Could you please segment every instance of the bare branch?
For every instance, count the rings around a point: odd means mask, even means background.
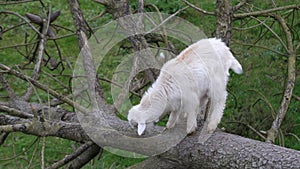
[[[40,71],[43,58],[43,55],[45,51],[46,42],[47,42],[46,36],[49,28],[50,23],[50,19],[51,13],[50,8],[49,11],[47,23],[46,20],[42,20],[42,26],[41,35],[39,38],[39,44],[36,54],[37,52],[37,57],[35,66],[33,71],[32,78],[34,80],[36,80],[38,77]],[[33,86],[29,85],[29,86],[26,92],[23,97],[24,100],[28,101],[30,98],[33,92]]]
[[[1,2],[0,1],[0,5],[9,5],[18,4],[32,2],[39,1],[37,0],[20,0],[16,1],[11,1],[7,2],[9,1]]]
[[[81,106],[79,105],[75,102],[67,97],[60,94],[54,90],[49,88],[49,87],[44,85],[33,79],[32,78],[25,75],[12,69],[7,66],[0,63],[0,69],[1,69],[8,72],[9,73],[25,81],[27,81],[31,83],[40,89],[41,89],[57,98],[58,99],[63,101],[71,106],[75,107],[77,110],[82,112],[83,113],[87,112],[87,110]]]
[[[24,118],[31,118],[35,117],[31,114],[17,110],[17,109],[12,108],[2,105],[0,105],[0,110],[2,111],[10,113],[8,114],[10,115],[19,117]]]
[[[88,142],[83,144],[73,153],[64,157],[63,159],[53,164],[49,167],[46,168],[49,169],[55,169],[59,168],[63,166],[69,162],[75,159],[81,154],[85,151],[91,146],[94,144],[93,142],[89,141]]]
[[[209,12],[205,10],[198,7],[191,3],[186,0],[183,0],[183,2],[187,4],[187,5],[200,12],[201,13],[208,15],[215,16],[215,13],[213,12]]]
[[[16,93],[15,95],[14,91],[6,80],[4,76],[2,75],[4,74],[0,74],[0,83],[2,83],[3,88],[7,91],[9,98],[12,99],[16,98]]]
[[[287,49],[286,49],[289,56],[288,58],[287,79],[284,92],[278,112],[276,117],[272,124],[272,126],[268,131],[267,142],[274,142],[277,136],[282,122],[285,117],[286,114],[291,100],[293,95],[293,91],[295,83],[296,75],[296,53],[294,49],[292,34],[291,35],[290,29],[287,24],[285,19],[279,15],[273,15],[280,24],[285,34],[287,45]]]
[[[254,47],[264,49],[270,51],[279,55],[287,57],[287,54],[283,53],[280,52],[270,48],[260,45],[254,45],[254,44],[239,42],[241,41],[231,40],[235,43],[241,45]]]
[[[93,0],[93,1],[101,4],[105,6],[107,6],[109,4],[108,0]]]
[[[4,159],[0,159],[0,161],[6,161],[15,159],[19,157],[29,151],[33,145],[37,143],[39,140],[38,136],[29,146],[24,149],[26,150],[24,150],[20,153],[15,155],[15,156],[8,158]]]
[[[296,5],[291,5],[280,7],[275,8],[271,9],[264,10],[260,11],[250,12],[248,13],[234,14],[233,15],[234,18],[243,18],[253,16],[251,17],[260,16],[266,14],[268,14],[279,11],[283,10],[292,9],[298,9],[300,8],[300,4],[294,4]]]
[[[98,159],[101,158],[102,152],[103,154],[103,149],[96,144],[93,144],[75,159],[68,164],[67,167],[68,168],[81,168],[86,164],[92,160],[92,159],[98,155],[99,155]]]
[[[266,140],[266,137],[261,134],[261,132],[260,132],[250,125],[246,123],[238,121],[231,121],[226,123],[237,123],[242,124],[246,126],[251,130],[254,132],[260,137],[264,140]]]
[[[288,133],[285,135],[290,135],[294,137],[296,139],[297,139],[298,142],[300,142],[300,138],[295,134],[293,133]]]
[[[45,151],[46,141],[46,137],[42,137],[43,140],[42,141],[41,158],[41,169],[45,169]]]
[[[6,46],[0,47],[0,50],[11,48],[15,48],[25,46],[33,45],[39,42],[37,41],[35,41],[33,42],[21,44],[12,45],[10,46]]]
[[[40,36],[41,36],[43,35],[39,32],[40,31],[36,29],[26,18],[15,12],[9,11],[0,11],[0,14],[3,14],[1,13],[6,14],[10,14],[14,15],[18,17],[27,23],[32,29],[34,31]]]
[[[70,140],[81,142],[84,141],[90,141],[90,139],[83,129],[79,123],[72,122],[72,123],[65,122],[61,121],[51,121],[44,119],[42,120],[44,121],[39,121],[39,119],[31,119],[33,120],[23,119],[7,115],[0,114],[0,132],[22,132],[26,134],[29,134],[42,137],[53,136],[63,138]]]
[[[245,5],[249,0],[243,0],[241,1],[236,5],[232,7],[233,12],[237,11],[239,9]]]
[[[9,134],[10,133],[4,132],[0,132],[0,146],[4,143]]]
[[[150,30],[144,34],[148,34],[151,33],[155,31],[161,27],[167,22],[175,16],[181,12],[187,9],[189,7],[187,6],[183,8],[178,10],[173,14],[169,16],[155,27]]]
[[[294,94],[293,93],[293,97],[297,100],[300,101],[300,97]]]
[[[259,19],[255,17],[251,16],[250,15],[251,18],[256,20],[264,25],[276,38],[277,40],[278,38],[278,40],[284,48],[287,52],[288,50],[288,49],[286,45],[283,41],[281,37],[271,28],[265,23]]]

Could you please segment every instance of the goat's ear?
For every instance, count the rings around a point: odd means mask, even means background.
[[[232,69],[235,73],[240,74],[244,73],[243,72],[243,70],[241,65],[235,58],[232,62],[232,65],[231,63],[230,69]]]
[[[146,128],[146,124],[144,123],[138,123],[138,135],[142,135]]]

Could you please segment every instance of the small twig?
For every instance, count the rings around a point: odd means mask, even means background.
[[[93,1],[101,4],[105,6],[109,5],[107,4],[109,3],[105,0],[93,0]]]
[[[285,146],[284,136],[281,129],[279,129],[279,140],[278,138],[279,142],[279,145],[283,147]]]
[[[287,54],[279,52],[279,51],[274,50],[270,48],[268,48],[262,45],[256,45],[247,43],[239,42],[241,41],[231,40],[235,43],[241,45],[254,47],[261,48],[267,50],[268,50],[282,56],[287,56]]]
[[[249,17],[252,18],[263,24],[278,40],[284,48],[287,52],[288,51],[288,47],[286,45],[283,41],[281,37],[271,28],[265,23],[259,19],[255,17],[251,16]]]
[[[99,77],[100,80],[110,83],[120,88],[123,88],[123,86],[115,82],[105,78]],[[130,90],[130,94],[131,93],[139,97],[141,97],[141,95],[132,90]]]
[[[17,1],[11,1],[7,2],[9,1],[1,2],[0,1],[0,5],[8,5],[19,4],[23,3],[34,2],[38,0],[19,0]]]
[[[187,6],[183,8],[178,10],[173,14],[168,17],[158,25],[147,32],[143,34],[148,34],[153,32],[162,26],[171,19],[178,14],[183,11],[187,9],[189,6]]]
[[[12,157],[4,159],[0,159],[0,161],[7,161],[15,159],[19,157],[28,152],[31,148],[39,139],[39,137],[36,137],[36,138],[25,150],[20,153],[15,155]]]
[[[236,30],[241,30],[242,31],[252,29],[262,25],[262,24],[266,22],[268,18],[264,20],[264,21],[252,26],[244,28],[240,28],[234,27],[232,28]]]
[[[0,47],[0,50],[11,48],[15,48],[25,46],[32,45],[38,43],[38,41],[35,41],[35,42],[20,44],[19,44],[8,46]]]
[[[68,86],[63,82],[58,79],[51,74],[47,72],[42,70],[41,72],[43,73],[48,77],[52,79],[57,82],[58,82],[59,85],[66,89],[70,90],[69,86]]]
[[[264,140],[266,140],[266,137],[261,134],[260,132],[250,125],[246,123],[238,121],[231,121],[226,123],[237,123],[242,124],[246,126],[251,130],[254,132]]]
[[[41,169],[45,169],[45,153],[46,141],[46,137],[41,137],[43,138],[42,142],[41,157]]]
[[[237,14],[233,14],[233,17],[236,18],[243,18],[252,16],[252,17],[256,16],[260,16],[265,14],[269,14],[273,12],[282,11],[280,10],[294,9],[298,9],[300,8],[300,4],[297,4],[293,5],[286,5],[288,6],[279,7],[271,9],[264,10],[252,12],[246,13]]]
[[[36,153],[39,147],[40,138],[39,140],[38,138],[38,142],[33,151],[32,156],[27,167],[27,169],[30,169],[32,165],[33,161],[34,160],[37,153]]]
[[[245,5],[249,0],[244,0],[240,2],[236,5],[232,7],[232,10],[235,12],[236,11]]]
[[[198,7],[191,3],[186,0],[183,0],[183,2],[187,4],[187,5],[200,12],[204,14],[209,15],[215,16],[215,13],[213,12],[209,12],[205,10]]]
[[[300,97],[294,94],[293,93],[293,97],[297,100],[300,101]]]
[[[249,91],[254,91],[255,92],[263,98],[259,98],[264,101],[270,109],[272,114],[271,114],[274,120],[275,118],[276,112],[273,107],[272,105],[266,97],[266,96],[259,91],[255,89],[249,89]]]
[[[9,134],[8,132],[0,132],[0,147],[3,143],[4,144],[5,141]]]
[[[293,133],[288,133],[285,135],[290,135],[294,137],[294,139],[295,137],[297,141],[300,142],[300,138],[295,134]]]
[[[10,99],[15,99],[16,97],[16,95],[14,91],[11,87],[10,85],[3,75],[4,74],[0,74],[0,83],[2,83],[3,88],[6,90]]]
[[[300,41],[299,41],[295,49],[295,51],[298,51],[300,48]]]
[[[105,8],[104,10],[100,12],[100,14],[88,20],[90,21],[94,20],[103,16],[107,13],[108,13],[107,9]]]
[[[40,36],[42,36],[42,34],[38,31],[40,30],[38,30],[30,23],[31,22],[26,19],[26,18],[15,12],[9,11],[3,11],[1,12],[0,10],[0,15],[1,13],[6,14],[10,14],[14,15],[18,17],[27,23],[32,29],[34,31]]]
[[[83,144],[73,153],[69,155],[67,155],[61,160],[53,164],[49,167],[46,169],[55,169],[59,168],[63,166],[69,162],[73,160],[79,156],[81,154],[87,150],[90,146],[94,144],[94,143],[90,141],[88,142],[87,142]]]

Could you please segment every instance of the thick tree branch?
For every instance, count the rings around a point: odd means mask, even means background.
[[[89,141],[90,139],[89,138],[84,131],[79,123],[71,123],[60,121],[52,121],[44,119],[42,120],[37,119],[33,119],[31,120],[18,118],[6,115],[1,115],[0,113],[0,132],[15,132],[17,131],[37,136],[45,137],[49,136],[53,136],[67,139],[80,142],[85,141]]]
[[[209,169],[213,168],[217,169],[234,168],[292,168],[300,165],[300,152],[298,151],[286,148],[263,142],[257,141],[242,137],[222,132],[216,132],[203,144],[198,143],[199,132],[184,139],[181,143],[166,153],[156,157],[151,157],[145,161],[129,168],[134,169],[140,169],[138,168],[149,169],[155,168],[166,169],[172,168],[181,169],[189,168],[202,169]]]

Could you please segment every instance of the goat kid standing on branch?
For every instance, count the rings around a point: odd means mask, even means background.
[[[182,112],[187,121],[186,132],[189,134],[195,131],[197,126],[197,116],[204,112],[207,103],[210,99],[210,106],[204,125],[205,133],[213,133],[221,119],[222,118],[227,95],[226,86],[228,82],[229,75],[229,69],[232,69],[235,73],[240,74],[243,72],[242,67],[230,51],[230,49],[219,39],[212,38],[208,39],[203,39],[191,45],[180,53],[176,58],[170,60],[164,64],[157,79],[143,96],[139,104],[134,106],[129,111],[128,118],[129,124],[138,123],[138,134],[141,135],[145,131],[147,123],[157,122],[167,114],[170,113],[166,128],[173,128],[179,119],[179,116]]]

